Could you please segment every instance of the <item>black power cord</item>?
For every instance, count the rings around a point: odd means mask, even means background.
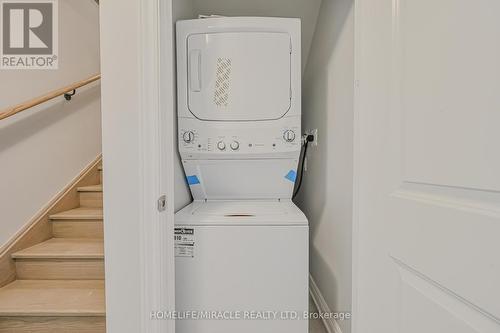
[[[304,164],[307,152],[307,150],[309,142],[315,141],[314,140],[314,135],[310,134],[304,134],[305,138],[304,143],[302,155],[300,169],[299,180],[297,184],[296,188],[293,194],[292,198],[295,198],[299,191],[301,187],[304,174]]]

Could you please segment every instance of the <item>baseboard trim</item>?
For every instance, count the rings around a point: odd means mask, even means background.
[[[332,312],[325,300],[319,288],[310,274],[309,277],[309,289],[312,299],[320,313],[330,313]],[[342,333],[341,329],[337,322],[334,318],[322,318],[323,323],[328,333]]]
[[[12,253],[31,246],[46,240],[52,237],[52,226],[50,225],[48,216],[61,211],[77,207],[78,205],[78,198],[77,187],[88,185],[99,182],[99,177],[98,166],[101,161],[101,154],[91,162],[69,183],[58,193],[37,213],[14,235],[0,248],[0,287],[12,282],[16,277],[15,265],[11,257]]]

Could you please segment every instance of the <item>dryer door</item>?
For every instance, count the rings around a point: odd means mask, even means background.
[[[291,57],[291,39],[287,33],[250,32],[229,32],[223,33],[191,34],[188,38],[187,49],[188,72],[188,104],[190,112],[196,117],[203,120],[232,121],[248,121],[277,119],[282,117],[290,110],[291,96],[291,79],[290,75]]]

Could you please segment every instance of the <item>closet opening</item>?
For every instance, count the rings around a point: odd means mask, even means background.
[[[297,187],[302,176],[300,188],[292,200],[306,216],[309,224],[309,291],[314,310],[331,315],[318,317],[331,333],[335,330],[347,333],[351,331],[350,315],[352,310],[352,241],[353,195],[354,43],[354,0],[279,0],[255,1],[233,0],[173,0],[173,14],[174,34],[176,30],[176,22],[182,20],[203,19],[207,17],[275,17],[300,19],[301,59],[300,69],[301,83],[301,120],[299,137],[313,135],[308,145],[306,156],[300,155],[295,172],[289,175]],[[200,180],[185,173],[186,168],[178,152],[179,141],[174,143],[177,152],[175,164],[175,210],[179,211],[193,201],[189,185]],[[262,213],[236,207],[232,210],[221,211],[222,216],[239,220],[235,223],[251,223],[257,214],[265,214],[266,207],[262,206]],[[256,166],[234,164],[241,174]],[[312,320],[310,332],[323,332],[318,328],[313,328],[317,323]],[[182,140],[183,132],[176,133],[177,140]],[[281,63],[269,63],[270,68],[282,65]],[[200,116],[209,111],[202,109]],[[228,143],[223,149],[231,149]],[[209,169],[214,175],[218,171]],[[176,46],[172,50],[176,55]],[[281,42],[277,38],[274,43]]]

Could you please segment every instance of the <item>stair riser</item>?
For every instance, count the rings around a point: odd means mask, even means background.
[[[70,259],[66,260],[60,259],[16,259],[15,262],[16,266],[17,278],[25,280],[63,280],[67,279],[76,280],[97,280],[104,279],[104,261],[101,259]]]
[[[101,170],[99,170],[99,178],[101,185],[103,182],[103,171]]]
[[[53,236],[57,238],[88,238],[103,239],[103,224],[102,220],[53,220],[52,223]]]
[[[105,333],[105,317],[32,317],[0,317],[0,333],[31,333],[35,332],[40,333]]]
[[[80,198],[80,206],[85,207],[99,207],[99,208],[103,207],[103,199],[102,192],[79,192]]]

